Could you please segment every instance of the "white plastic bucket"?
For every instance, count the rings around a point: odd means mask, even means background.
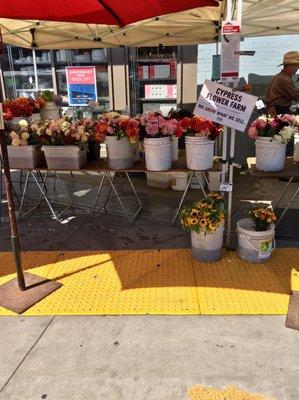
[[[295,162],[299,162],[299,134],[295,134],[294,137],[294,160]]]
[[[178,138],[176,137],[172,137],[171,141],[172,147],[172,161],[177,161],[178,159],[179,150],[178,147]]]
[[[187,165],[188,169],[192,170],[203,171],[212,168],[213,164],[214,142],[206,138],[186,136],[185,140],[186,148],[186,157]]]
[[[184,191],[186,188],[188,181],[188,173],[186,172],[171,172],[173,173],[169,173],[171,178],[171,186],[172,190],[180,191]]]
[[[33,169],[37,167],[41,166],[44,160],[43,154],[40,148],[36,146],[32,145],[24,146],[15,146],[9,145],[7,146],[10,168],[15,169]]]
[[[123,138],[118,140],[116,136],[106,136],[105,141],[107,146],[108,164],[109,168],[114,169],[124,169],[132,167],[133,163],[133,147],[127,138]]]
[[[164,138],[158,138],[144,139],[145,160],[146,164],[146,168],[150,171],[165,171],[170,169],[172,164],[172,146],[171,141],[169,136]]]
[[[271,254],[275,247],[275,228],[274,224],[271,224],[266,231],[255,231],[253,222],[250,218],[246,218],[241,220],[237,222],[238,246],[238,254],[241,259],[251,262],[257,263],[261,263],[270,260]]]
[[[46,120],[50,119],[52,120],[56,120],[60,118],[60,111],[59,109],[54,102],[47,102],[45,106],[42,109],[41,107],[41,112],[40,112],[42,120]]]
[[[171,187],[171,181],[170,174],[166,172],[148,172],[146,173],[147,177],[147,184],[148,186],[162,189],[167,189]]]
[[[71,169],[77,170],[83,167],[87,162],[87,154],[86,149],[81,149],[76,146],[43,146],[41,151],[44,151],[48,168],[48,169],[53,170],[73,170]]]
[[[222,224],[215,232],[211,233],[200,232],[198,233],[191,231],[191,252],[193,258],[199,261],[210,262],[214,262],[220,260],[222,255],[223,238],[224,228]]]
[[[216,171],[208,171],[208,177],[210,189],[212,191],[220,191],[221,173],[222,172]]]
[[[202,190],[202,188],[205,188],[206,184],[205,177],[204,179],[203,173],[199,172],[198,171],[197,176],[196,178],[195,174],[191,180],[189,188],[190,187],[192,189],[197,189]],[[190,175],[192,173],[189,173],[189,177]],[[200,184],[201,182],[201,186]]]
[[[34,113],[29,117],[26,119],[30,122],[39,122],[41,119],[41,114],[39,113]]]
[[[257,170],[264,171],[278,171],[283,170],[285,162],[286,152],[286,143],[282,143],[278,141],[268,137],[261,137],[256,139],[255,145],[256,147],[256,166]]]
[[[10,120],[12,121],[9,121],[12,125],[15,130],[19,125],[19,122],[22,120],[27,120],[27,118],[25,117],[14,117]]]

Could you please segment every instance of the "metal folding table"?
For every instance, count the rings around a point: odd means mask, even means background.
[[[258,178],[283,178],[287,180],[286,184],[278,198],[273,208],[274,210],[277,209],[280,203],[284,197],[286,193],[291,189],[291,184],[295,179],[297,183],[299,178],[299,163],[294,162],[293,157],[287,157],[286,159],[285,168],[281,171],[270,171],[268,172],[256,170],[256,158],[247,158],[247,162],[249,170],[251,175]],[[299,192],[299,182],[289,202],[283,211],[281,215],[276,224],[276,227],[285,215],[293,203],[297,196]]]
[[[142,203],[129,174],[136,173],[144,173],[149,172],[146,168],[144,160],[137,161],[132,168],[113,170],[109,168],[108,163],[106,159],[103,159],[91,162],[81,169],[77,171],[83,174],[94,174],[99,175],[99,186],[93,203],[91,207],[86,205],[76,204],[76,206],[90,209],[90,219],[98,212],[102,210],[107,211],[107,204],[114,194],[121,208],[123,215],[128,219],[129,223],[133,223],[142,211]],[[22,192],[19,214],[19,218],[23,218],[38,208],[43,200],[45,201],[55,219],[59,220],[64,213],[75,206],[67,190],[59,176],[59,173],[72,172],[68,170],[59,170],[51,171],[46,168],[38,168],[33,170],[27,170],[24,186]],[[187,169],[186,160],[182,158],[174,162],[172,168],[166,172],[188,172],[189,174],[187,185],[180,198],[178,206],[171,220],[173,226],[175,223],[193,178],[196,178],[205,197],[206,193],[198,174],[202,173],[207,184],[208,190],[210,191],[209,183],[206,174],[207,171],[191,171]],[[124,176],[136,202],[137,208],[133,215],[127,212],[124,199],[117,187],[115,183],[116,178],[120,173]],[[68,201],[67,203],[58,202],[50,199],[47,188],[47,182],[50,172],[60,185]],[[40,195],[37,203],[27,211],[23,213],[24,202],[28,192],[29,181],[32,177],[32,183],[36,185]],[[62,212],[57,213],[52,205],[56,203],[64,204],[66,207]],[[220,166],[216,163],[210,171],[218,171]],[[105,180],[108,184],[108,192],[104,191],[104,186]],[[99,201],[104,198],[103,204],[99,205]]]

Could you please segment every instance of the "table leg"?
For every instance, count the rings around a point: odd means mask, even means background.
[[[277,227],[290,207],[293,203],[296,197],[299,192],[299,184],[297,188],[297,189],[289,202],[287,206],[284,210],[282,214],[278,220],[276,224],[276,228]]]
[[[20,207],[19,208],[19,212],[17,220],[19,221],[21,219],[21,215],[23,207],[24,202],[26,195],[28,185],[31,172],[32,171],[27,171],[26,178],[25,177],[25,182],[21,197]]]
[[[198,175],[198,173],[199,172],[195,171],[195,175],[202,191],[204,195],[204,197],[207,197],[206,193],[202,184]]]
[[[192,178],[193,178],[196,173],[196,171],[192,171],[189,178],[188,177],[187,185],[184,191],[182,196],[178,207],[176,211],[175,212],[174,216],[172,220],[172,226],[174,226],[177,218],[180,211],[185,198],[187,192],[191,183]],[[202,188],[201,182],[200,185]]]
[[[211,187],[209,181],[205,172],[202,173],[203,175],[208,188],[209,192],[211,192]]]
[[[128,213],[127,213],[123,203],[115,186],[113,180],[114,182],[114,177],[112,180],[108,171],[107,178],[108,180],[111,186],[111,187],[115,194],[125,215],[130,224],[132,222]]]
[[[59,176],[56,172],[54,172],[54,176],[56,176],[57,180],[61,187],[70,204],[69,204],[72,208],[74,207],[73,202],[69,194],[61,180]]]
[[[139,204],[139,205],[138,209],[133,217],[132,222],[131,222],[132,224],[141,212],[142,210],[142,204],[137,192],[130,177],[128,172],[126,172],[126,175],[130,185]]]
[[[285,186],[279,198],[273,208],[274,211],[278,206],[280,202],[284,196],[293,180],[293,178],[292,176]]]
[[[31,172],[34,180],[40,191],[43,198],[46,202],[53,216],[56,220],[59,220],[59,218],[52,206],[52,205],[47,196],[43,188],[40,184],[34,173],[35,172]]]
[[[96,205],[97,207],[98,200],[101,194],[104,182],[107,172],[104,172],[101,177],[100,183],[96,196],[91,212],[89,218],[89,223],[93,217],[95,211]]]

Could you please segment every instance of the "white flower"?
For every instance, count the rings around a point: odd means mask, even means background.
[[[277,134],[273,136],[273,139],[279,142],[283,142],[282,136],[278,134]]]
[[[61,129],[65,134],[67,130],[68,132],[71,126],[71,123],[67,121],[64,121],[61,125]]]
[[[88,141],[89,134],[86,132],[84,132],[81,136],[81,141],[86,142]]]
[[[281,136],[283,141],[288,141],[293,137],[295,129],[291,126],[285,126],[279,133]]]
[[[28,122],[27,121],[23,119],[24,120],[20,120],[19,123],[19,127],[22,128],[27,128],[28,126]]]
[[[10,133],[10,137],[11,139],[18,138],[19,138],[19,136],[15,131],[11,131]]]
[[[21,138],[23,141],[27,141],[29,139],[30,135],[28,132],[24,132],[21,134]]]
[[[12,146],[18,147],[19,146],[20,146],[22,141],[21,140],[19,137],[16,137],[12,139]]]

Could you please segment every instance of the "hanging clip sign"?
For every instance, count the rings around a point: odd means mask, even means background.
[[[222,25],[221,36],[221,82],[233,82],[239,80],[239,56],[241,35],[240,32],[241,31],[240,22],[236,21],[223,21]]]
[[[257,97],[244,93],[245,92],[234,91],[230,88],[220,84],[207,80],[206,79],[201,91],[196,105],[194,110],[194,114],[207,118],[222,125],[244,132],[256,103]]]
[[[91,101],[97,101],[97,93],[96,78],[95,67],[91,66],[83,66],[81,67],[66,67],[67,88],[69,105],[72,106],[83,106],[87,105]]]

